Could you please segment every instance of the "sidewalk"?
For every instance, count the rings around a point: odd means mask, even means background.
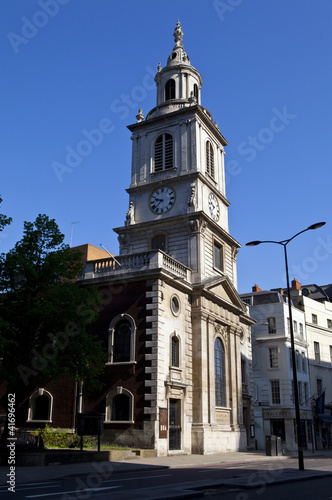
[[[121,462],[107,462],[108,472],[127,472],[162,469],[167,468],[206,467],[223,464],[230,466],[250,462],[266,461],[271,462],[268,469],[271,482],[279,482],[284,479],[306,478],[319,475],[332,475],[332,450],[312,452],[307,451],[304,453],[305,471],[298,471],[297,458],[284,456],[274,457],[266,456],[265,452],[257,451],[223,453],[212,455],[174,455],[163,457],[129,459]],[[39,481],[46,481],[71,476],[80,476],[95,473],[105,462],[92,462],[79,464],[55,465],[40,467],[16,467],[16,483],[31,483]],[[9,467],[3,466],[0,470],[0,484],[5,485],[8,478]],[[243,481],[249,482],[244,478],[232,479],[234,485],[249,487],[248,484],[243,485]],[[264,481],[268,483],[266,469],[264,474]],[[259,478],[256,473],[255,488]],[[270,472],[274,470],[278,470],[278,475]]]

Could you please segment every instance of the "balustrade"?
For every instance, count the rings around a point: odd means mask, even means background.
[[[87,263],[83,275],[83,279],[88,276],[91,272],[95,275],[106,274],[111,274],[121,272],[121,270],[131,270],[150,269],[163,268],[171,272],[181,278],[188,279],[188,268],[163,252],[162,251],[154,250],[154,251],[118,256],[115,258],[110,257],[108,258],[95,260]]]

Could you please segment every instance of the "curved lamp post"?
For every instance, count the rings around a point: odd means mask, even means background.
[[[288,303],[289,309],[290,327],[291,347],[294,388],[294,397],[296,420],[298,455],[299,470],[304,470],[303,450],[302,441],[301,429],[300,412],[299,399],[297,377],[294,336],[293,328],[292,313],[290,292],[289,279],[287,255],[286,247],[289,242],[299,235],[309,230],[317,229],[325,225],[325,222],[321,222],[314,224],[296,234],[288,239],[280,241],[274,241],[270,240],[262,241],[257,240],[246,243],[246,246],[256,246],[263,243],[272,243],[282,245],[284,248],[285,266],[286,270],[287,290]]]

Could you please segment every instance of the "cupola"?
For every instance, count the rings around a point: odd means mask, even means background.
[[[182,41],[183,37],[182,29],[179,20],[175,26],[174,37],[175,45],[167,60],[167,64],[163,69],[159,62],[158,71],[155,77],[155,81],[157,85],[157,106],[148,113],[147,119],[153,118],[168,113],[179,110],[184,107],[200,104],[200,95],[202,83],[202,79],[200,73],[190,64],[190,60],[184,49]]]

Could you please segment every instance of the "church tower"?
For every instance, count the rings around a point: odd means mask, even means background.
[[[236,290],[236,257],[240,244],[228,233],[228,202],[225,191],[224,152],[227,142],[210,112],[201,105],[202,77],[191,64],[182,44],[183,34],[179,21],[174,32],[175,44],[164,68],[159,63],[156,75],[156,106],[145,116],[140,108],[136,117],[138,121],[130,126],[132,145],[131,183],[128,189],[129,206],[124,225],[115,229],[119,239],[120,251],[118,256],[89,262],[80,281],[82,285],[95,286],[107,297],[98,320],[97,331],[107,339],[109,359],[105,369],[105,392],[98,397],[98,406],[90,406],[105,414],[105,434],[110,442],[136,447],[153,448],[159,456],[178,452],[203,454],[242,449],[252,445],[251,370],[250,317]]]
[[[157,305],[148,307],[154,311],[151,333],[155,352],[156,380],[154,390],[156,408],[164,407],[168,410],[169,436],[168,448],[157,438],[156,446],[161,454],[174,449],[190,450],[195,453],[210,453],[244,448],[250,444],[250,378],[251,362],[250,329],[251,322],[244,305],[237,293],[236,257],[240,246],[229,233],[228,220],[228,203],[225,190],[224,149],[228,144],[211,114],[201,103],[202,78],[198,70],[193,67],[182,43],[183,33],[178,21],[174,33],[175,44],[164,68],[159,64],[155,78],[157,94],[156,105],[145,117],[141,108],[137,113],[137,122],[128,127],[132,134],[132,160],[129,208],[124,226],[115,229],[119,236],[120,256],[133,262],[154,251],[163,256],[163,264],[172,262],[173,278],[154,281],[152,296]],[[182,432],[178,436],[174,428],[181,428]],[[169,301],[171,313],[165,306]],[[172,431],[179,437],[172,439]],[[182,363],[174,362],[173,355]]]
[[[225,191],[224,150],[227,142],[221,133],[217,123],[213,121],[211,113],[201,105],[202,78],[200,74],[191,64],[182,44],[183,32],[178,21],[174,33],[175,44],[164,68],[159,64],[155,80],[157,88],[157,105],[144,117],[141,108],[136,116],[138,122],[128,127],[132,134],[132,166],[131,183],[128,191],[130,200],[125,227],[114,229],[119,235],[121,255],[160,249],[192,270],[194,283],[199,283],[210,278],[226,275],[236,288],[236,256],[240,245],[229,235],[228,222],[228,202]]]

